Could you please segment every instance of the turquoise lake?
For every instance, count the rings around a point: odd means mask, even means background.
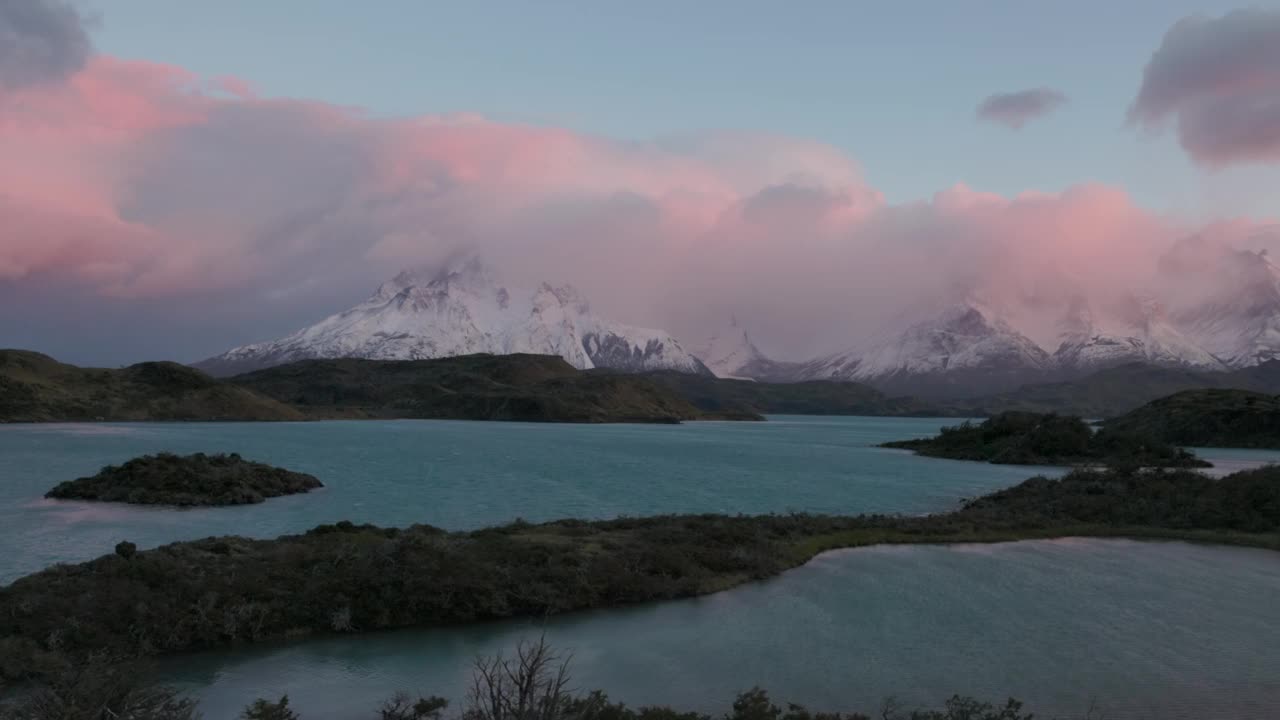
[[[1014,484],[1038,472],[1059,473],[1061,469],[1000,466],[914,457],[909,452],[873,447],[887,440],[930,435],[955,420],[785,417],[762,423],[692,423],[681,425],[589,425],[440,421],[34,425],[0,425],[0,561],[0,583],[57,562],[89,559],[108,552],[122,539],[146,548],[182,539],[227,534],[271,537],[345,519],[394,527],[424,522],[449,529],[476,528],[523,518],[532,522],[567,517],[600,518],[686,512],[758,513],[800,511],[836,513],[883,512],[922,513],[950,509],[961,500]],[[246,507],[182,510],[45,500],[42,495],[54,485],[138,455],[166,450],[178,453],[236,451],[249,458],[316,475],[326,486],[323,490]]]
[[[1020,697],[1042,716],[1081,716],[1092,699],[1112,718],[1275,718],[1280,690],[1280,554],[1248,549],[1104,540],[1066,540],[981,546],[868,548],[830,553],[773,580],[694,600],[554,618],[545,626],[551,641],[575,654],[576,684],[633,704],[660,703],[719,712],[741,690],[760,683],[780,699],[832,710],[875,711],[886,694],[914,703],[937,702],[954,693]],[[0,584],[53,563],[95,558],[126,538],[144,547],[221,533],[269,537],[343,519],[391,526],[424,522],[455,530],[509,521],[683,512],[931,512],[1055,469],[1001,466],[930,459],[873,446],[886,440],[929,435],[952,419],[775,417],[766,423],[589,426],[428,421],[287,423],[0,425]],[[460,698],[469,660],[541,630],[524,622],[474,627],[339,637],[166,661],[170,677],[199,696],[208,719],[232,718],[252,697],[288,693],[305,718],[369,717],[377,701],[399,688]],[[228,452],[314,474],[327,485],[322,491],[236,508],[177,510],[43,500],[50,486],[145,452]],[[1280,459],[1280,453],[1201,449],[1224,472]]]

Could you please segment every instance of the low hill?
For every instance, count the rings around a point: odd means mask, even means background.
[[[932,416],[943,412],[912,398],[891,397],[865,384],[854,382],[828,381],[808,381],[792,383],[777,383],[710,377],[685,373],[663,372],[646,375],[656,382],[672,389],[705,412],[741,412],[767,414],[904,416]]]
[[[244,388],[218,381],[197,370],[173,362],[146,362],[119,369],[84,368],[62,363],[42,354],[23,350],[0,350],[0,422],[203,420],[302,420],[301,412]]]
[[[47,498],[184,506],[217,506],[261,503],[267,498],[308,492],[323,485],[313,476],[242,459],[238,454],[208,455],[201,453],[185,456],[162,453],[132,459],[119,466],[107,466],[95,475],[61,483],[45,494]]]
[[[1186,390],[1157,400],[1105,423],[1107,430],[1145,434],[1170,443],[1195,446],[1280,449],[1280,397],[1246,390],[1220,389]]]
[[[966,423],[944,429],[933,438],[887,442],[882,447],[909,449],[923,455],[953,459],[982,461],[1000,464],[1056,465],[1106,464],[1130,467],[1146,466],[1161,467],[1203,467],[1209,465],[1189,452],[1144,434],[1109,428],[1095,433],[1084,421],[1077,417],[1009,411],[991,417],[979,424]]]
[[[714,413],[703,411],[668,387],[643,376],[579,371],[558,356],[521,354],[501,355],[480,354],[425,360],[389,361],[354,359],[301,361],[235,376],[229,382],[294,407],[313,418],[435,418],[572,422],[672,422],[711,418],[760,419],[750,412]]]
[[[1280,393],[1280,361],[1269,361],[1253,367],[1229,372],[1205,372],[1132,363],[1106,369],[1068,381],[1025,385],[1013,391],[954,403],[948,407],[955,414],[988,415],[1011,410],[1072,415],[1090,418],[1116,417],[1158,399],[1186,390],[1213,388],[1230,388],[1275,394]]]

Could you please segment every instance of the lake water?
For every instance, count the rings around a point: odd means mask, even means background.
[[[86,560],[109,552],[125,538],[145,548],[178,540],[225,534],[272,537],[343,519],[392,526],[427,523],[450,529],[476,528],[523,518],[532,522],[567,517],[599,518],[685,512],[758,513],[796,511],[835,513],[886,512],[921,513],[950,509],[962,499],[1012,485],[1038,472],[1061,473],[1060,469],[999,466],[915,457],[908,452],[874,447],[887,440],[931,435],[954,420],[919,419],[782,417],[763,423],[692,423],[681,425],[581,425],[440,421],[39,425],[0,425],[0,584],[57,562]],[[275,499],[253,506],[183,510],[44,500],[43,494],[56,483],[95,472],[104,465],[163,450],[175,452],[238,452],[249,458],[316,475],[327,486],[318,492]]]
[[[1280,554],[1241,549],[1114,541],[1059,541],[989,546],[874,548],[828,554],[778,579],[693,601],[570,616],[549,623],[551,640],[576,653],[578,686],[600,687],[628,703],[663,703],[720,711],[736,692],[759,682],[781,698],[830,709],[874,709],[886,693],[916,702],[936,701],[954,692],[1021,696],[1042,711],[1081,713],[1090,697],[1104,701],[1111,717],[1277,717],[1260,709],[1279,706]],[[0,584],[53,563],[95,558],[125,538],[145,547],[219,533],[269,537],[343,519],[391,526],[425,522],[456,530],[509,521],[682,512],[931,512],[1051,470],[930,459],[874,446],[886,440],[929,435],[955,420],[779,417],[767,422],[589,426],[421,421],[272,424],[121,424],[0,426]],[[467,664],[475,654],[507,647],[534,628],[518,623],[319,640],[165,663],[201,697],[208,718],[232,717],[252,697],[288,692],[308,719],[367,715],[378,699],[399,688],[459,696]],[[233,453],[317,475],[326,489],[239,508],[177,510],[43,500],[50,486],[134,456],[159,451]],[[1280,453],[1207,449],[1200,453],[1229,471],[1276,460]]]
[[[703,598],[556,618],[544,625],[550,643],[573,654],[574,685],[601,689],[630,705],[666,704],[720,714],[737,693],[759,683],[778,700],[801,702],[818,709],[875,711],[889,693],[908,703],[938,703],[956,692],[990,698],[1019,697],[1040,717],[1082,717],[1093,701],[1112,720],[1275,720],[1280,696],[1280,555],[1271,551],[1153,542],[1072,539],[987,545],[878,547],[832,552],[775,579]],[[232,718],[251,698],[287,694],[305,718],[367,718],[378,702],[400,689],[462,700],[470,663],[478,655],[507,650],[542,631],[536,623],[510,622],[473,627],[344,637],[198,657],[170,666],[169,678],[200,693],[209,718]]]

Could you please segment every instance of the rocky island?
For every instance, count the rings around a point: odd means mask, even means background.
[[[243,459],[237,453],[209,455],[201,453],[185,456],[162,453],[132,459],[122,465],[105,467],[95,475],[61,483],[45,494],[47,498],[101,501],[151,505],[204,506],[223,506],[261,503],[267,498],[307,492],[324,486],[313,476]]]

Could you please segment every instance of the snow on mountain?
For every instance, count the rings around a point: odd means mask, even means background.
[[[1054,360],[1062,370],[1069,372],[1089,371],[1131,362],[1143,362],[1155,365],[1185,367],[1203,370],[1226,370],[1225,366],[1212,354],[1171,324],[1162,305],[1153,299],[1130,295],[1101,315],[1095,313],[1088,300],[1078,297],[1073,300],[1060,324],[1062,331],[1059,345],[1054,354]]]
[[[1224,249],[1207,263],[1202,256],[1197,263],[1182,262],[1187,258],[1171,255],[1161,267],[1166,278],[1188,289],[1189,298],[1183,300],[1171,315],[1177,326],[1230,368],[1247,367],[1280,357],[1280,272],[1264,252]]]
[[[837,353],[805,364],[798,375],[805,379],[829,379],[871,381],[892,377],[939,375],[958,371],[1033,372],[1050,370],[1054,364],[1052,356],[975,299],[945,308],[940,313],[872,343],[865,349]]]
[[[735,317],[731,317],[729,325],[711,336],[695,353],[718,378],[760,380],[782,380],[790,373],[792,364],[775,361],[765,356],[752,341],[747,331],[739,325]]]
[[[949,305],[861,347],[830,355],[804,364],[796,375],[802,379],[834,379],[867,382],[892,392],[955,396],[1007,390],[1027,382],[1051,381],[1129,362],[1208,370],[1228,369],[1217,357],[1173,323],[1159,303],[1135,294],[1110,303],[1092,303],[1079,296],[1057,312],[1056,328],[1044,328],[1044,308],[1009,307],[973,295]],[[1031,317],[1041,317],[1038,323],[1028,324]]]
[[[1021,383],[1055,380],[1129,362],[1205,370],[1228,370],[1280,358],[1280,272],[1263,251],[1240,250],[1193,236],[1175,246],[1162,258],[1153,288],[1119,297],[1093,297],[1083,289],[1089,284],[1049,268],[1027,278],[996,277],[903,319],[873,341],[803,363],[777,362],[765,356],[735,320],[700,346],[695,357],[666,332],[616,324],[593,313],[587,300],[575,288],[544,283],[525,293],[504,286],[487,267],[473,259],[442,273],[403,272],[382,285],[366,302],[278,340],[239,347],[197,365],[216,374],[229,374],[307,358],[362,357],[380,359],[428,358],[482,352],[501,354],[521,352],[557,354],[578,368],[604,367],[628,371],[671,370],[768,381],[830,379],[869,382],[888,390],[915,394],[932,388],[951,393],[1007,389]]]
[[[382,284],[370,298],[356,306],[278,340],[240,346],[196,365],[214,374],[228,375],[305,359],[354,357],[373,359],[423,359],[477,353],[509,354],[518,353],[555,354],[579,369],[608,368],[632,372],[666,369],[710,375],[710,371],[666,332],[615,323],[593,314],[586,299],[573,286],[541,284],[530,293],[515,292],[500,283],[489,268],[474,258],[436,275],[407,271]]]

